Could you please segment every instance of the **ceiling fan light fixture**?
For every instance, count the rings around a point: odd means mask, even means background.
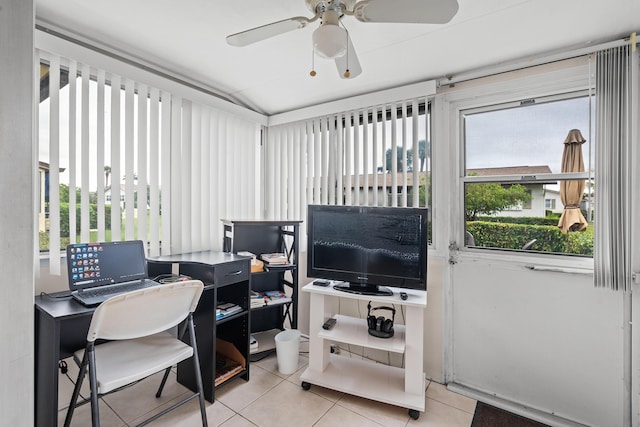
[[[324,24],[314,31],[313,36],[312,35],[314,49],[318,54],[320,56],[327,59],[334,59],[342,56],[346,53],[347,47],[347,34],[345,29],[333,24]]]

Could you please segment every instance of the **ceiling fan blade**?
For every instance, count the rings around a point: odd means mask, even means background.
[[[366,22],[393,23],[416,23],[443,24],[448,22],[454,17],[458,10],[458,0],[363,0],[355,4],[353,14],[359,21]]]
[[[242,47],[249,45],[256,42],[298,29],[303,28],[309,23],[317,19],[317,16],[311,19],[304,17],[294,17],[261,26],[231,35],[226,38],[228,44],[233,46]]]
[[[347,53],[346,53],[340,57],[335,58],[335,62],[337,67],[339,76],[344,79],[352,79],[358,76],[362,73],[362,69],[350,37],[348,37],[348,44]],[[345,73],[348,69],[349,73],[349,77],[345,77]]]

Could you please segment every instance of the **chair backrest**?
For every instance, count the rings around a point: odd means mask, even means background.
[[[155,286],[118,295],[108,299],[98,306],[93,315],[86,340],[91,341],[98,339],[107,339],[116,340],[137,338],[154,334],[168,329],[180,323],[191,313],[195,310],[203,290],[203,283],[198,280],[185,281]]]

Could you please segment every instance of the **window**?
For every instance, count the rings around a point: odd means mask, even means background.
[[[305,219],[307,204],[321,204],[407,207],[412,206],[431,207],[431,125],[430,104],[425,98],[376,106],[319,117],[300,122],[269,127],[265,156],[265,202],[267,218]]]
[[[535,239],[535,243],[524,249],[534,251],[589,256],[593,255],[593,184],[594,180],[593,155],[594,148],[590,137],[593,109],[593,99],[586,92],[561,96],[526,100],[520,102],[462,111],[462,118],[465,147],[464,154],[465,174],[463,178],[464,192],[465,232],[474,239],[467,239],[467,246],[506,250],[522,250],[525,245]],[[562,162],[566,146],[582,156],[583,169],[578,166],[579,162]],[[584,143],[564,144],[566,139],[582,139]],[[571,211],[563,217],[564,231],[558,226],[564,210]],[[580,214],[586,219],[573,221]],[[563,197],[567,204],[566,210],[562,201]],[[574,230],[585,228],[582,232]]]
[[[160,175],[149,176],[148,137],[154,122],[158,129],[164,104],[159,97],[159,91],[134,82],[109,75],[73,61],[55,60],[40,63],[41,74],[39,116],[39,160],[41,169],[56,165],[59,173],[48,172],[42,198],[48,210],[52,201],[57,205],[55,238],[50,240],[48,230],[40,224],[40,251],[48,251],[54,243],[63,250],[68,243],[83,241],[106,241],[138,238],[147,241],[146,220],[149,215],[148,204],[138,203],[138,199],[147,201],[151,178],[161,187]],[[111,204],[112,196],[121,203],[115,206]],[[147,111],[155,104],[155,116]],[[145,174],[144,179],[137,179],[141,170]],[[161,231],[161,219],[158,226]]]
[[[157,87],[38,49],[40,83],[38,117],[39,202],[38,222],[41,252],[50,259],[50,273],[59,274],[63,250],[68,243],[141,239],[150,256],[221,248],[222,239],[218,221],[224,217],[258,216],[259,145],[260,116],[234,108],[229,112],[227,103],[203,93],[192,87],[176,85],[143,70],[131,71],[127,65],[124,71],[156,83]],[[110,58],[103,58],[105,63],[123,71],[121,64]]]
[[[555,210],[556,206],[556,200],[554,199],[545,199],[545,207],[546,209]]]
[[[352,115],[348,113],[346,120],[350,121],[343,129],[344,134],[343,139],[348,142],[344,147],[345,157],[344,174],[351,178],[349,188],[345,188],[342,198],[342,204],[377,206],[423,207],[429,206],[431,187],[430,173],[431,169],[430,146],[430,116],[427,104],[419,104],[414,102],[381,108],[367,109]]]

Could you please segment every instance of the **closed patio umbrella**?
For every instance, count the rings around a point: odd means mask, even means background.
[[[587,227],[587,222],[580,209],[580,203],[582,199],[585,185],[585,180],[569,180],[560,182],[560,195],[564,208],[563,212],[559,221],[558,226],[564,234],[570,231],[584,231]],[[579,129],[572,129],[569,133],[564,142],[564,147],[561,170],[563,172],[584,172],[584,165],[582,153],[582,144],[586,141]]]

